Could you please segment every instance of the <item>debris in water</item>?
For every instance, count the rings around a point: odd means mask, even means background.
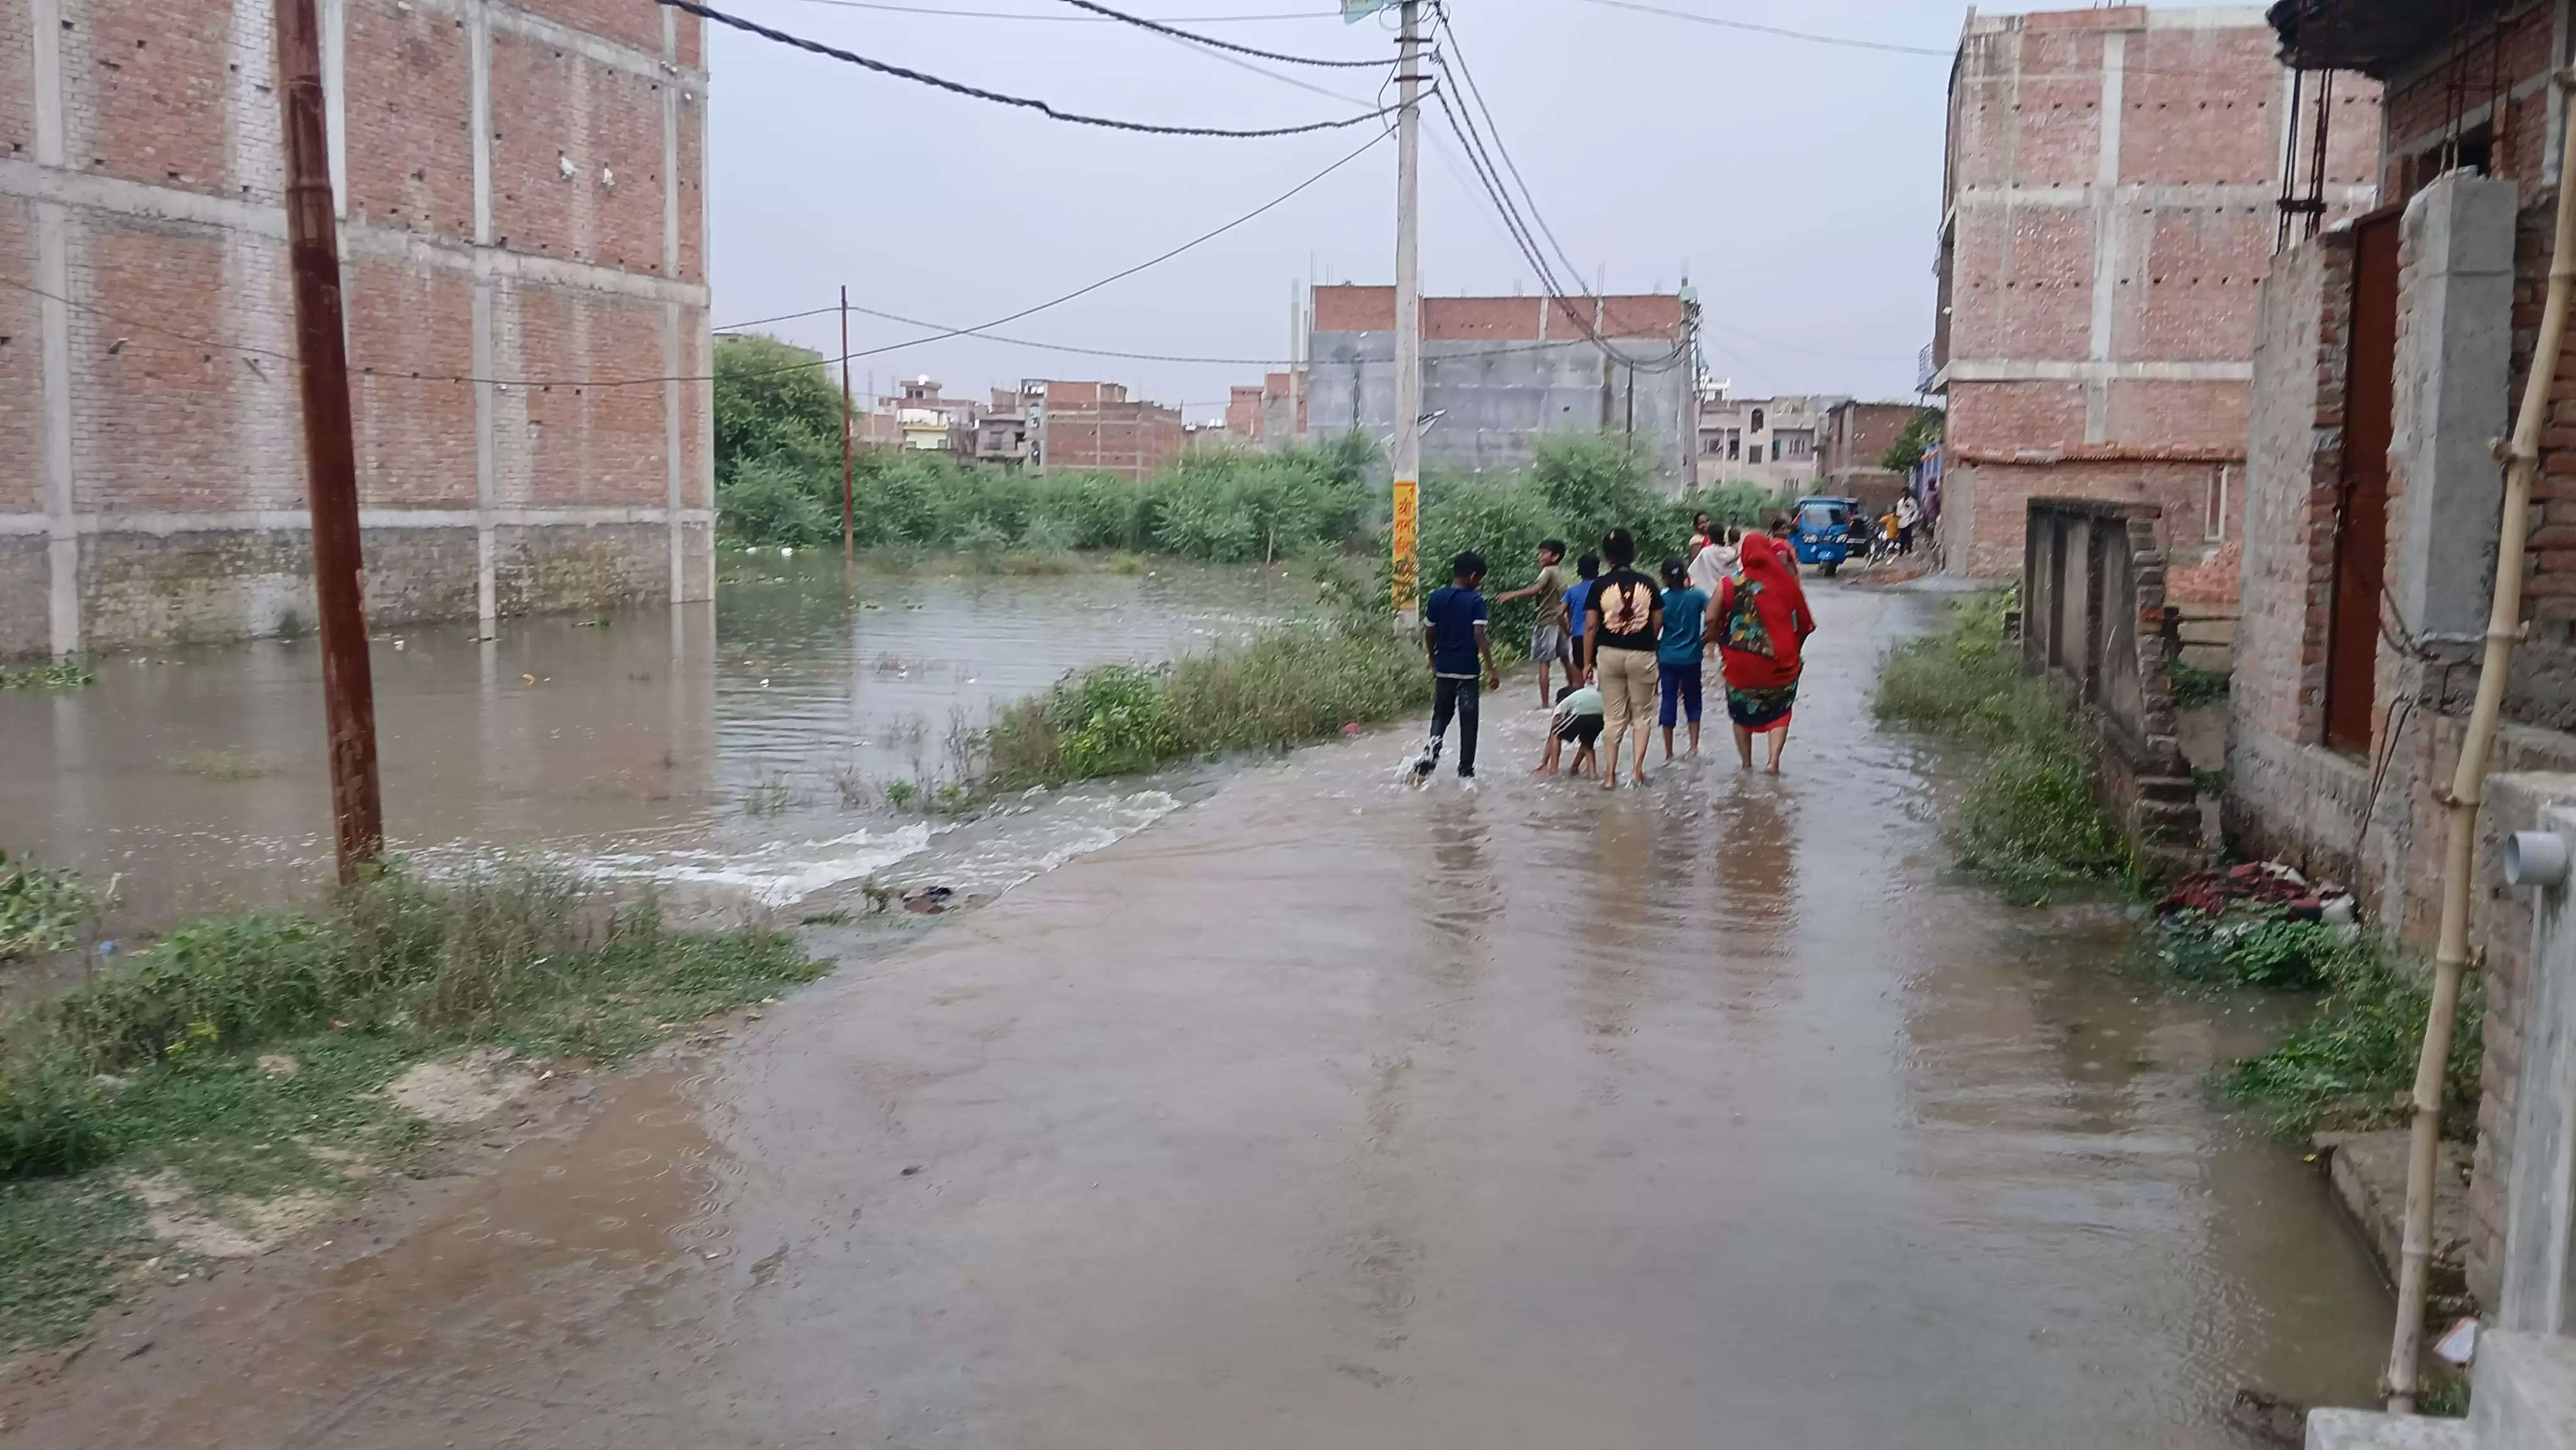
[[[2434,1353],[2455,1366],[2467,1366],[2474,1358],[2479,1324],[2475,1318],[2463,1317],[2433,1346]]]
[[[922,1165],[915,1165],[902,1168],[900,1176],[914,1176],[919,1174],[922,1170]]]
[[[2270,1443],[2296,1447],[2304,1443],[2305,1407],[2255,1388],[2240,1387],[2226,1415],[2228,1423]]]

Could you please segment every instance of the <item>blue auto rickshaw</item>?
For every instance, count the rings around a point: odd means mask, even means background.
[[[1866,556],[1867,542],[1859,499],[1815,495],[1798,501],[1793,511],[1790,541],[1799,564],[1814,567],[1821,576],[1832,577],[1847,557]]]

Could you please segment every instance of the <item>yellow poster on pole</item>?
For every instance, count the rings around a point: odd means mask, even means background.
[[[1393,573],[1392,606],[1399,619],[1410,620],[1416,611],[1417,579],[1418,479],[1398,478],[1393,481],[1393,527],[1392,531]]]

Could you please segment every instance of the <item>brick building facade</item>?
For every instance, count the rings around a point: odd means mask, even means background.
[[[1098,471],[1140,482],[1155,475],[1180,455],[1185,439],[1180,409],[1129,398],[1124,385],[1101,382],[1049,381],[1025,385],[1034,466],[1051,471]]]
[[[2025,502],[2038,495],[2157,503],[2178,597],[2232,595],[2258,282],[2269,264],[2289,150],[2284,138],[2288,77],[2260,8],[2152,9],[2128,6],[2014,16],[1972,14],[1952,74],[1932,388],[1947,395],[1947,456],[1939,534],[1946,569],[1976,576],[2006,576],[2021,566]],[[2327,200],[2337,216],[2368,205],[2377,148],[2375,87],[2347,77],[2330,133]]]
[[[477,617],[711,594],[712,456],[703,169],[706,86],[699,21],[655,5],[605,0],[321,0],[332,178],[345,219],[342,243],[368,604],[376,621]],[[0,0],[0,354],[0,450],[24,465],[0,477],[0,655],[271,632],[311,618],[300,408],[295,377],[270,0]]]
[[[1828,407],[1821,424],[1817,443],[1819,492],[1837,496],[1860,498],[1873,514],[1894,507],[1896,500],[1910,488],[1908,475],[1883,467],[1881,459],[1920,410],[1916,404],[1838,400]]]
[[[2427,943],[2438,924],[2444,804],[2474,693],[2495,568],[2503,477],[2492,453],[2529,369],[2549,258],[2563,104],[2548,76],[2570,59],[2568,0],[2494,0],[2458,7],[2313,0],[2275,8],[2280,41],[2294,60],[2359,68],[2386,81],[2386,138],[2375,162],[2389,205],[2284,251],[2261,288],[2241,583],[2244,630],[2232,692],[2226,825],[2239,846],[2352,884],[2384,931]],[[2576,765],[2576,434],[2576,357],[2563,359],[2523,558],[2525,635],[2516,646],[2496,749],[2474,885],[2472,941],[2486,968],[2485,1056],[2468,1251],[2470,1288],[2491,1308],[2499,1301],[2505,1188],[2514,1156],[2534,926],[2529,902],[2504,893],[2493,866],[2499,832],[2530,827]]]

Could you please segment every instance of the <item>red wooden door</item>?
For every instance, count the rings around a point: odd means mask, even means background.
[[[2380,611],[2384,585],[2388,494],[2388,454],[2393,428],[2393,384],[2398,282],[2399,210],[2392,208],[2361,218],[2354,226],[2355,257],[2346,388],[2346,416],[2336,528],[2325,700],[2325,744],[2342,752],[2367,753],[2371,743]]]

